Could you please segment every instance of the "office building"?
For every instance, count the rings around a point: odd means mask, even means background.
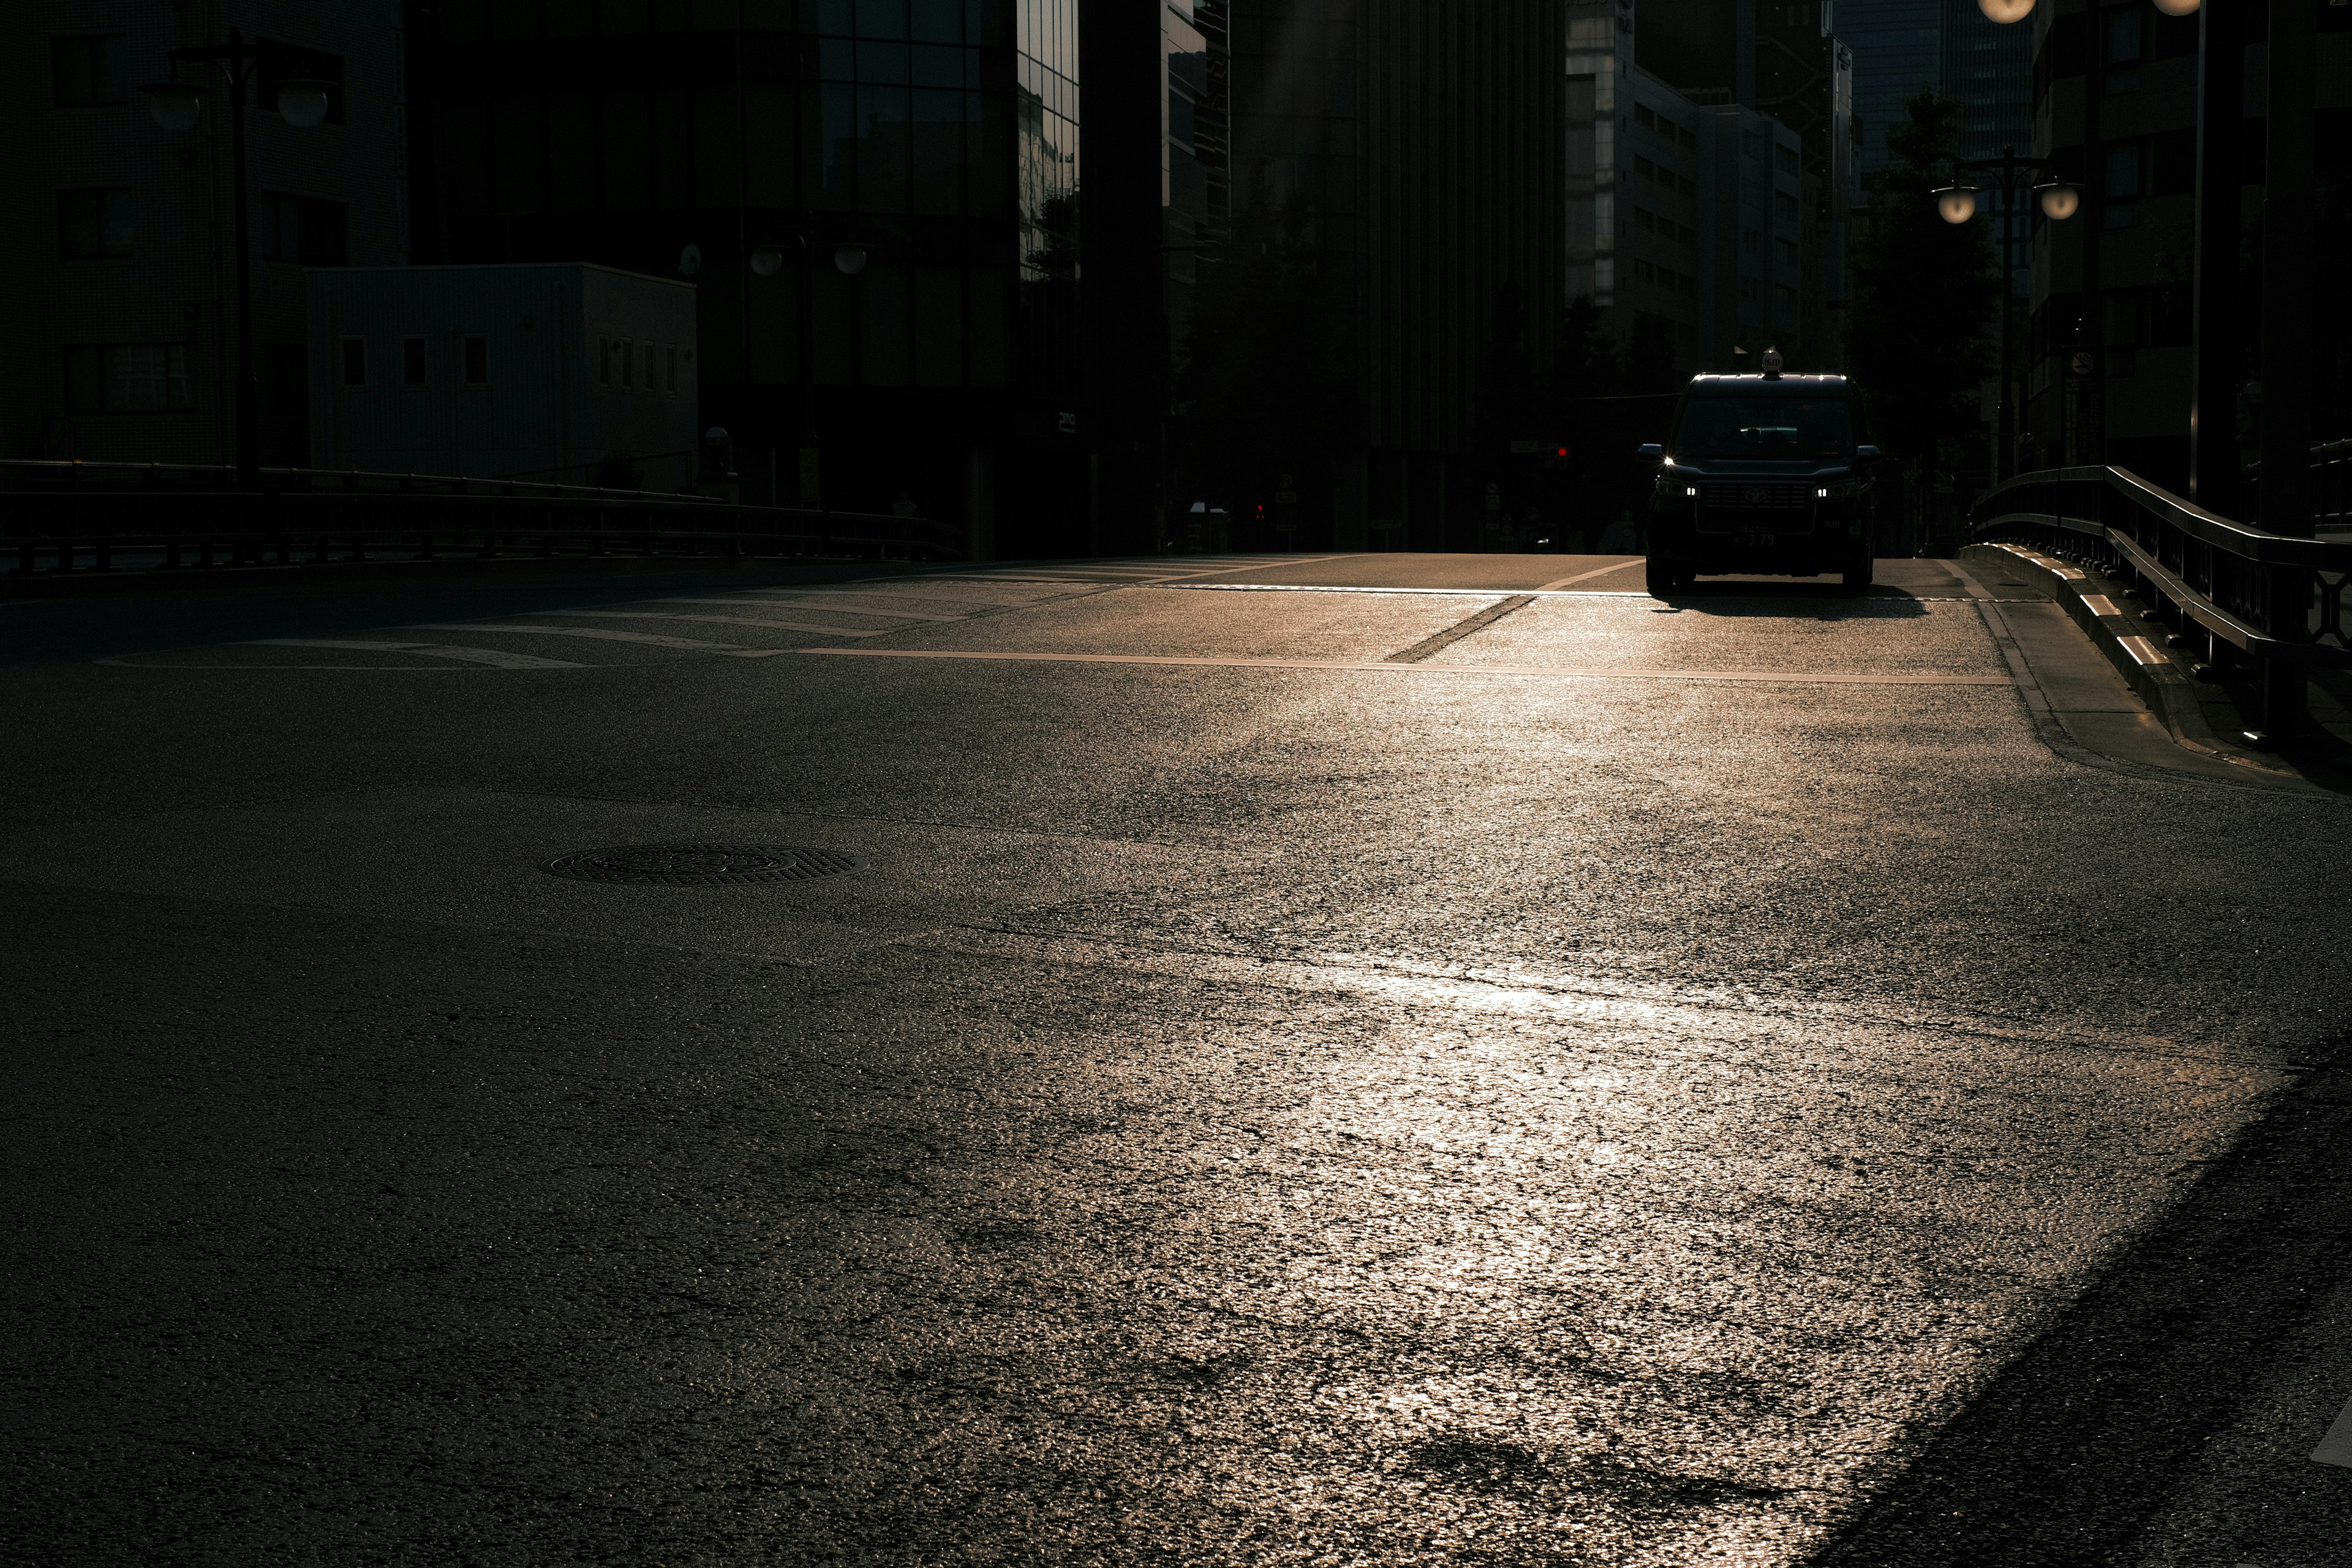
[[[1090,353],[1087,378],[1093,426],[1087,446],[1095,544],[1105,550],[1150,550],[1165,537],[1172,378],[1188,332],[1201,278],[1230,235],[1226,37],[1228,6],[1223,0],[1090,0],[1083,16],[1082,54],[1085,79],[1097,85],[1087,109],[1088,179],[1081,195]]]
[[[255,349],[263,462],[299,467],[310,460],[304,268],[400,263],[407,255],[400,8],[395,0],[352,0],[331,6],[257,0],[199,6],[132,4],[128,0],[17,0],[0,11],[0,55],[16,63],[16,84],[0,111],[0,180],[15,195],[0,215],[0,273],[9,279],[0,450],[9,457],[226,464],[235,461],[236,237],[227,94],[215,67],[170,61],[170,49],[225,43],[232,26],[272,47],[247,116]],[[158,127],[139,86],[174,79],[210,88],[193,129],[175,133]],[[324,121],[299,130],[276,111],[278,82],[294,69],[329,84]]]
[[[1809,368],[1835,369],[1842,362],[1842,321],[1855,168],[1852,135],[1853,55],[1833,30],[1828,0],[1768,5],[1759,0],[1642,0],[1618,5],[1621,37],[1630,30],[1633,66],[1696,106],[1735,106],[1762,115],[1798,137],[1798,162],[1792,190],[1784,182],[1769,187],[1775,222],[1763,237],[1771,251],[1785,238],[1794,241],[1798,277],[1794,286],[1774,281],[1772,309],[1778,311],[1781,288],[1794,287],[1794,342],[1779,345]],[[1731,137],[1744,157],[1750,148],[1777,161],[1777,135],[1748,127]],[[1751,226],[1733,222],[1744,244]],[[1594,8],[1588,2],[1573,6],[1580,16]]]
[[[746,499],[884,511],[901,500],[966,528],[977,553],[1083,551],[1089,522],[1078,193],[1085,170],[1080,132],[1078,0],[753,0],[718,8],[643,0],[553,0],[526,7],[479,0],[411,0],[419,258],[467,263],[581,260],[696,284],[702,418],[730,431]]]
[[[1895,159],[1887,147],[1887,131],[1907,119],[1906,104],[1923,89],[1942,90],[1942,0],[1840,0],[1834,14],[1836,34],[1850,48],[1853,60],[1853,132],[1857,184],[1866,194],[1872,174]]]
[[[1549,0],[1483,0],[1477,6],[1437,7],[1420,0],[1231,0],[1221,8],[1230,51],[1228,154],[1234,234],[1293,237],[1315,271],[1315,300],[1351,364],[1358,426],[1343,451],[1303,455],[1289,492],[1232,499],[1242,507],[1297,505],[1299,539],[1356,549],[1379,542],[1436,549],[1476,539],[1494,432],[1523,411],[1482,407],[1480,387],[1495,363],[1543,355],[1562,307],[1564,81],[1562,10]]]
[[[1798,364],[1808,363],[1803,297],[1806,237],[1802,140],[1794,129],[1732,99],[1731,89],[1701,85],[1685,92],[1640,63],[1640,15],[1621,0],[1577,0],[1569,8],[1566,67],[1569,85],[1568,289],[1601,308],[1608,331],[1634,360],[1636,374],[1670,379],[1700,371],[1745,369],[1766,346],[1778,346]],[[1669,48],[1651,58],[1679,74],[1727,73],[1731,52]]]
[[[2170,18],[2151,9],[2061,0],[2038,17],[2031,37],[2034,151],[2082,193],[2081,211],[2063,223],[2032,217],[2030,325],[2020,349],[2025,391],[2020,437],[2021,467],[2110,462],[2186,493],[2189,469],[2188,426],[2195,369],[2192,345],[2200,26],[2197,17]],[[2352,7],[2327,5],[2318,11],[2315,151],[2319,221],[2342,226],[2342,193],[2352,188]],[[2263,16],[2247,17],[2245,114],[2238,153],[2243,259],[2258,254],[2266,152],[2263,106]],[[2252,458],[2260,405],[2259,285],[2250,273],[2210,292],[2211,308],[2239,312],[2224,328],[2240,341],[2242,393],[2229,416]],[[2325,262],[2314,326],[2317,379],[2315,435],[2342,436],[2352,410],[2340,402],[2352,374],[2345,316],[2327,296]],[[2325,229],[2315,240],[2324,258],[2334,243]]]

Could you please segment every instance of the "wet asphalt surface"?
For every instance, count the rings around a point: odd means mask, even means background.
[[[2350,803],[2046,745],[1968,587],[1935,562],[1890,563],[1861,602],[1812,584],[1715,584],[1660,605],[1615,558],[1400,557],[1009,565],[950,574],[678,573],[0,605],[0,942],[9,1021],[0,1101],[0,1561],[33,1563],[740,1563],[2340,1564],[2352,1562],[2352,1468],[2310,1459],[2352,1394]],[[573,851],[675,844],[816,847],[855,860],[845,874],[771,883],[626,886],[547,874]]]

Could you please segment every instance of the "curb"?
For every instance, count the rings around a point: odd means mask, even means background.
[[[2022,574],[2066,612],[2180,745],[2273,773],[2289,773],[2272,758],[2220,736],[2208,722],[2194,678],[2180,658],[2147,633],[2146,622],[2156,618],[2134,601],[2118,604],[2107,584],[2076,566],[2022,546],[2003,543],[1965,546],[1960,556],[1996,559],[2007,569]]]

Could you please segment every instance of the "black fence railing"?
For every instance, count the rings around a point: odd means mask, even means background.
[[[964,557],[961,530],[921,517],[732,505],[717,497],[434,476],[265,468],[261,492],[236,492],[210,467],[0,462],[0,549],[16,574],[84,571],[170,571],[225,564],[287,564],[407,558],[612,555],[784,556],[947,561]]]
[[[2053,553],[2084,558],[2136,584],[2173,632],[2199,644],[2208,663],[2223,667],[2239,658],[2309,670],[2352,668],[2352,616],[2347,616],[2347,587],[2352,585],[2352,539],[2289,537],[2261,531],[2207,511],[2123,469],[2105,466],[2034,471],[2003,483],[1979,498],[1973,517],[1976,540],[2030,543]]]

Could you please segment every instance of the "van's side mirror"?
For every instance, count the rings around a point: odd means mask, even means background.
[[[1646,443],[1638,447],[1638,456],[1645,459],[1655,460],[1663,458],[1663,444],[1655,443]]]
[[[1855,448],[1855,462],[1860,463],[1874,462],[1882,459],[1883,454],[1878,446],[1868,444],[1862,444]]]

